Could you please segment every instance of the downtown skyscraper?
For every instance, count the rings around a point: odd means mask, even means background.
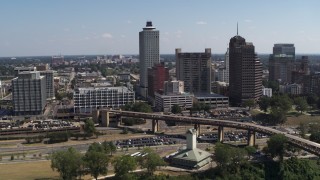
[[[229,48],[229,63],[230,61],[229,70],[229,97],[231,105],[235,106],[239,106],[245,101],[251,99],[257,101],[262,95],[262,65],[259,59],[255,53],[255,48],[252,43],[246,42],[244,38],[238,35],[238,32],[237,35],[230,39]]]
[[[272,81],[276,81],[282,84],[289,83],[293,82],[292,81],[292,72],[294,68],[295,54],[295,49],[294,44],[274,44],[273,50],[273,54],[270,55],[269,60],[269,80]]]
[[[148,96],[148,68],[152,67],[160,62],[159,45],[159,31],[154,27],[153,26],[151,21],[147,21],[146,25],[147,26],[143,28],[143,31],[139,32],[139,47],[140,69],[140,94],[145,98],[149,97]]]

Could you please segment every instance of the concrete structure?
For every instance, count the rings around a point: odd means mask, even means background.
[[[194,98],[194,102],[207,104],[208,106],[209,104],[210,108],[225,108],[229,107],[229,98],[225,96],[217,94],[195,94]]]
[[[46,81],[44,76],[40,76],[40,72],[34,71],[29,71],[25,72],[20,72],[17,78],[12,79],[12,99],[14,114],[17,115],[40,115],[42,114],[46,104],[46,93],[47,95],[46,88]]]
[[[211,154],[196,147],[197,139],[196,141],[197,134],[197,130],[195,129],[190,129],[186,132],[187,142],[187,149],[183,150],[175,155],[173,157],[171,163],[175,166],[191,169],[198,169],[211,162],[212,161],[211,157],[212,155]]]
[[[120,81],[127,81],[125,82],[130,81],[131,78],[130,73],[131,72],[121,72],[123,73],[119,73],[118,76]]]
[[[165,120],[163,121],[169,120],[175,122],[179,122],[183,123],[194,124],[199,130],[201,125],[207,125],[218,126],[218,134],[220,142],[224,138],[220,138],[223,136],[223,127],[227,127],[231,128],[242,129],[250,131],[248,133],[249,137],[248,144],[252,145],[255,141],[255,137],[253,134],[257,132],[264,134],[272,135],[277,134],[282,134],[287,137],[290,144],[319,156],[320,154],[320,144],[299,137],[295,135],[293,135],[268,127],[246,122],[223,120],[203,118],[191,117],[171,115],[167,115],[150,113],[143,113],[127,111],[111,110],[105,110],[109,113],[106,113],[107,118],[104,120],[109,120],[111,116],[117,116],[118,121],[122,117],[126,117],[143,118],[147,120]]]
[[[185,91],[185,92],[194,93],[210,93],[211,91],[211,50],[210,48],[206,48],[204,53],[183,53],[180,49],[176,49],[176,72],[177,80],[179,80],[184,81]]]
[[[211,83],[212,92],[218,94],[226,96],[228,96],[229,88],[229,84],[224,82],[216,81]]]
[[[58,66],[64,64],[64,56],[60,56],[62,55],[58,56],[52,56],[51,66],[53,67]]]
[[[263,87],[262,90],[262,94],[263,96],[272,97],[272,88],[267,88]]]
[[[163,91],[164,89],[164,82],[169,80],[169,72],[168,68],[165,67],[164,63],[158,63],[160,64],[155,64],[153,67],[149,68],[148,69],[148,96],[153,99],[154,99],[154,93],[158,91]]]
[[[30,67],[16,67],[14,68],[14,72],[15,76],[19,76],[17,75],[22,72],[27,72],[25,71],[29,72],[32,71],[36,71],[36,67],[32,67],[34,66]]]
[[[73,95],[74,103],[74,112],[77,113],[92,113],[92,111],[101,108],[105,107],[118,108],[125,105],[126,104],[135,102],[134,101],[134,96],[135,98],[134,92],[125,87],[112,87],[100,88],[91,87],[87,88],[79,88],[75,90]]]
[[[222,82],[229,83],[229,49],[227,49],[227,52],[225,54],[225,63],[224,67],[218,69],[218,81]]]
[[[143,30],[144,31],[139,32],[139,47],[140,69],[140,93],[144,98],[148,97],[147,93],[148,87],[148,67],[152,67],[160,62],[159,47],[159,31],[154,27],[153,26],[151,21],[147,21],[146,26]]]
[[[314,74],[308,75],[304,77],[304,93],[307,94],[315,94],[319,96],[320,96],[320,73],[316,73]]]
[[[182,109],[191,108],[193,104],[193,94],[186,93],[167,95],[162,95],[158,93],[155,93],[155,106],[158,111],[171,112],[171,107],[174,105],[179,105]]]
[[[46,84],[46,89],[47,99],[50,99],[55,98],[54,85],[54,72],[51,70],[47,70],[45,71],[40,71],[40,74],[41,76],[45,76]]]
[[[253,99],[257,102],[262,95],[261,87],[262,89],[262,65],[259,59],[255,53],[255,48],[252,43],[245,42],[245,39],[237,34],[237,35],[230,39],[229,48],[230,71],[229,76],[229,97],[231,105],[235,106],[239,106],[246,100]]]
[[[180,94],[184,92],[184,82],[182,81],[173,80],[171,81],[165,81],[164,84],[164,93],[165,95],[169,95]]]
[[[294,95],[299,95],[303,93],[303,86],[300,84],[294,84],[296,83],[293,84],[279,85],[279,92],[284,93],[286,93]]]

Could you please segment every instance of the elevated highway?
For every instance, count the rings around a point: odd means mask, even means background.
[[[219,141],[223,141],[223,128],[226,127],[241,129],[248,130],[248,145],[255,145],[255,132],[271,135],[276,134],[282,134],[286,136],[291,144],[307,151],[316,155],[320,156],[320,144],[311,141],[292,135],[286,133],[269,127],[258,125],[252,123],[224,120],[210,119],[206,118],[188,117],[182,116],[168,115],[149,113],[144,113],[128,111],[114,110],[105,110],[105,109],[100,112],[101,114],[102,112],[103,122],[107,127],[109,124],[110,114],[116,115],[115,116],[119,122],[122,117],[126,117],[143,118],[147,120],[152,120],[153,124],[152,129],[154,132],[159,131],[158,120],[162,120],[169,121],[180,122],[193,124],[198,131],[200,131],[200,125],[209,125],[218,126],[218,131]]]

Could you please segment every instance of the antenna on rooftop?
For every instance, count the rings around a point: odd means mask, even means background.
[[[237,23],[237,37],[238,35],[238,21]]]

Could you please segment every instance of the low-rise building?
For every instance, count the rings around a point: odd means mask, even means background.
[[[120,87],[106,87],[102,88],[102,87],[98,88],[94,87],[83,88],[79,88],[75,90],[73,95],[74,103],[74,112],[77,113],[92,113],[92,111],[101,108],[105,107],[118,108],[125,105],[125,104],[132,103],[135,101],[134,96],[135,98],[135,93],[127,88],[127,87],[122,86]]]
[[[212,108],[225,108],[229,107],[229,98],[225,96],[218,94],[196,94],[194,97],[194,102],[207,104],[208,105]]]
[[[156,92],[155,93],[155,106],[158,111],[169,112],[171,111],[171,107],[174,105],[178,105],[182,108],[184,109],[191,108],[193,104],[193,94],[186,93],[167,95],[162,95]]]
[[[279,92],[284,93],[292,94],[293,95],[299,95],[303,93],[303,86],[301,84],[297,84],[293,83],[295,84],[281,85],[279,87]]]
[[[179,152],[175,155],[173,156],[171,161],[172,165],[184,168],[191,169],[198,169],[211,162],[212,161],[211,157],[212,155],[211,154],[207,152],[197,148],[196,145],[197,141],[196,140],[197,134],[197,130],[195,129],[190,129],[186,132],[187,140],[187,145],[186,149]]]
[[[264,87],[262,88],[263,96],[272,97],[272,88],[266,88]]]

